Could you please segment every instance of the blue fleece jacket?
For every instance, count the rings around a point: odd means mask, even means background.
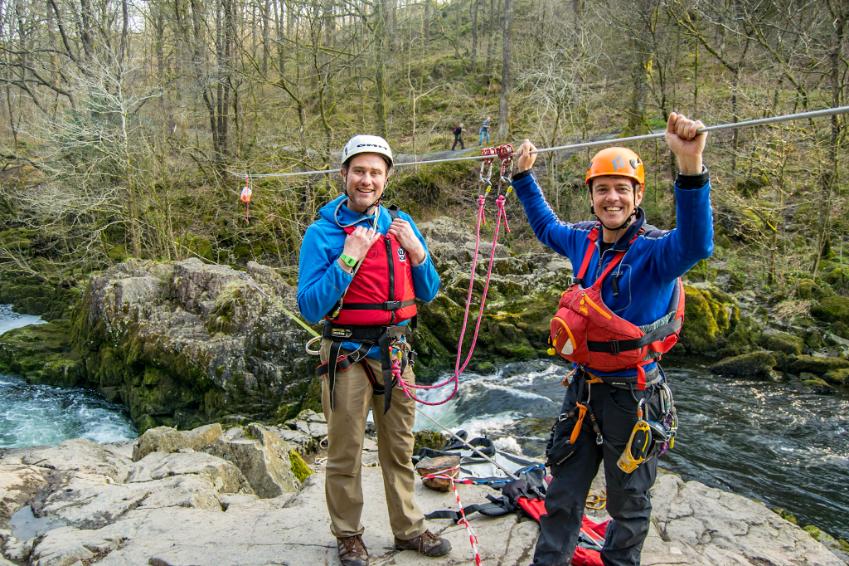
[[[606,305],[619,316],[638,326],[649,324],[664,316],[668,311],[674,290],[676,279],[684,274],[699,261],[710,256],[713,250],[713,230],[709,180],[705,174],[703,178],[699,176],[679,177],[675,185],[676,209],[676,228],[669,230],[645,229],[630,246],[620,262],[602,283],[602,297]],[[576,276],[584,257],[588,243],[587,235],[598,222],[563,223],[557,216],[546,201],[537,181],[532,174],[515,179],[513,185],[517,195],[522,203],[534,233],[542,243],[569,259]],[[584,287],[592,285],[619,249],[625,249],[634,231],[630,230],[611,247],[601,254],[601,237],[596,243],[596,249],[590,261],[583,282]],[[632,228],[641,227],[645,218],[640,214]],[[634,371],[616,373],[623,375],[633,375]],[[697,186],[691,186],[698,179]],[[647,372],[653,366],[646,366]]]
[[[341,195],[319,209],[318,219],[307,228],[300,250],[297,304],[303,316],[309,322],[315,324],[328,314],[342,297],[354,277],[342,268],[337,261],[342,252],[347,234],[340,225],[359,225],[371,228],[375,215],[366,215],[349,209],[346,205],[347,196]],[[409,222],[415,234],[424,246],[426,257],[422,263],[412,267],[412,272],[416,298],[429,303],[436,295],[440,284],[439,276],[432,261],[423,237],[410,216],[403,212],[399,212],[399,217]],[[385,235],[392,222],[392,217],[385,207],[379,206],[377,231]],[[342,347],[354,349],[359,345],[345,342]],[[378,357],[377,347],[369,353],[370,357]]]

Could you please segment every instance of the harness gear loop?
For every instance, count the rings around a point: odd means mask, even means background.
[[[240,194],[240,201],[245,204],[245,214],[244,218],[246,223],[249,223],[250,219],[250,204],[252,196],[252,189],[251,184],[250,177],[247,173],[245,176],[245,185]]]
[[[305,350],[308,355],[315,356],[320,356],[320,347],[315,349],[310,349],[318,342],[319,344],[323,336],[317,335],[308,340],[305,346]]]

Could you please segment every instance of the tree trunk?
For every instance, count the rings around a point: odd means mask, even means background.
[[[511,88],[510,63],[510,32],[512,12],[511,0],[504,0],[503,26],[502,30],[503,36],[501,89],[499,111],[499,139],[506,140],[509,130],[509,96]]]
[[[830,232],[831,218],[833,206],[832,200],[838,177],[839,147],[842,135],[842,124],[839,116],[832,114],[827,164],[821,176],[822,196],[820,210],[824,210],[824,214],[820,215],[820,222],[817,245],[817,251],[812,268],[812,275],[816,277],[821,261],[829,249],[831,236]],[[833,16],[832,37],[833,42],[829,53],[830,71],[829,75],[832,98],[832,107],[839,107],[842,101],[841,62],[841,55],[849,11],[839,5],[835,9],[830,1],[828,5]]]
[[[386,95],[385,72],[386,38],[385,16],[386,0],[376,0],[375,5],[374,39],[375,61],[375,103],[376,125],[378,134],[385,137],[387,132],[386,121],[386,108],[385,101]]]
[[[471,5],[471,37],[470,60],[471,71],[474,73],[477,69],[478,36],[478,20],[479,4],[480,0],[472,0]]]

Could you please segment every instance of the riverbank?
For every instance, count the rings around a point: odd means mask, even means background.
[[[216,424],[185,433],[162,428],[153,429],[131,444],[99,445],[83,440],[68,441],[56,447],[0,451],[0,544],[4,561],[49,566],[79,562],[90,564],[183,564],[202,565],[337,564],[335,542],[330,534],[324,499],[322,459],[319,454],[308,477],[295,454],[307,453],[325,433],[321,415],[306,414],[282,427],[255,426],[225,430]],[[802,530],[756,502],[663,473],[652,491],[654,507],[651,530],[642,553],[645,565],[839,565],[845,562]],[[410,566],[423,564],[418,554],[393,550],[374,439],[367,440],[363,463],[365,541],[375,562]],[[511,515],[499,518],[472,517],[484,564],[528,564],[537,534],[537,523]],[[428,527],[451,540],[454,551],[444,559],[427,560],[435,566],[463,564],[473,562],[465,528],[432,520]],[[452,506],[454,495],[428,490],[417,481],[417,502],[425,512]],[[459,486],[464,505],[485,501],[489,487]]]

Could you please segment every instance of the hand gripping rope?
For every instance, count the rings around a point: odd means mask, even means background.
[[[470,274],[470,281],[467,294],[463,320],[458,343],[454,372],[452,376],[440,383],[429,385],[408,384],[401,376],[402,355],[399,348],[393,348],[391,354],[393,374],[398,385],[408,397],[422,404],[432,406],[444,404],[453,398],[459,390],[459,377],[464,372],[471,360],[477,341],[490,282],[496,248],[502,220],[508,233],[510,232],[505,209],[506,196],[512,191],[511,181],[513,148],[509,143],[495,148],[485,148],[482,153],[488,157],[482,162],[480,179],[483,191],[478,198],[478,205],[475,246]],[[467,328],[479,254],[481,238],[481,227],[485,222],[485,215],[484,211],[486,196],[492,186],[490,181],[492,165],[495,155],[501,160],[496,205],[498,212],[491,247],[487,272],[472,340],[465,358],[461,363],[463,356],[462,348]],[[421,400],[413,393],[413,389],[429,390],[442,388],[451,382],[453,389],[446,398],[433,402]],[[502,195],[502,189],[506,183],[507,188]],[[484,178],[485,167],[489,176]]]

